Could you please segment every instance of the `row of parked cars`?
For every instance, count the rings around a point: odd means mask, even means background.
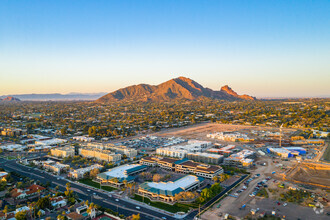
[[[263,186],[264,188],[268,187],[266,183],[272,178],[270,177],[268,177],[263,180],[257,183],[257,185],[254,190],[249,196],[252,197],[256,196],[256,195]]]

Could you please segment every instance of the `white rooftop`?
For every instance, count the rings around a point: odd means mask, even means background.
[[[172,191],[178,188],[182,188],[185,189],[192,185],[193,184],[200,181],[199,180],[198,177],[192,175],[188,175],[186,176],[181,178],[173,182],[172,181],[168,182],[158,182],[160,183],[154,182],[150,182],[147,184],[151,187],[156,188],[162,190],[167,190]]]
[[[126,164],[128,165],[123,165],[109,170],[106,172],[104,173],[108,176],[119,178],[124,178],[128,177],[128,176],[125,171],[132,168],[137,167],[142,165],[138,164]]]

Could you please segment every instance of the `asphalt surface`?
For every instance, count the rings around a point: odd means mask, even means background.
[[[42,183],[45,184],[50,181],[52,187],[59,186],[59,190],[64,192],[66,189],[66,184],[70,182],[72,191],[73,189],[80,199],[89,201],[99,205],[105,208],[109,208],[110,209],[126,216],[130,216],[134,214],[140,213],[141,219],[161,219],[164,217],[169,220],[173,220],[178,219],[165,213],[160,212],[154,209],[150,209],[146,207],[140,205],[140,204],[124,200],[119,196],[113,195],[110,197],[111,193],[107,192],[103,192],[92,187],[87,186],[79,184],[73,181],[68,180],[63,178],[54,176],[38,169],[33,168],[22,165],[18,163],[14,160],[7,160],[3,158],[0,158],[0,166],[9,172],[13,171],[27,177],[31,179],[38,180]],[[233,188],[236,187],[237,183],[244,179],[247,175],[243,175],[242,177],[230,186],[226,188],[219,194],[202,206],[200,209],[201,212],[214,202]],[[198,210],[195,210],[187,215],[184,219],[187,220],[193,220],[196,215],[198,215]],[[140,209],[135,208],[138,206]]]
[[[47,182],[51,182],[51,186],[54,187],[59,186],[60,191],[65,191],[66,183],[70,182],[71,186],[71,189],[75,191],[79,198],[83,200],[88,200],[105,208],[109,208],[110,209],[126,216],[130,216],[134,214],[140,213],[141,219],[161,219],[162,217],[166,217],[166,219],[172,220],[177,219],[173,217],[164,213],[158,212],[156,210],[147,208],[121,199],[120,196],[116,198],[114,194],[111,198],[109,192],[103,192],[96,190],[91,187],[84,186],[68,180],[56,177],[45,172],[40,170],[24,166],[18,163],[14,160],[7,160],[0,157],[0,166],[9,172],[13,171],[22,175],[30,178],[36,180],[38,180],[42,183],[46,184]],[[138,206],[141,208],[139,209],[135,208]]]
[[[229,192],[232,189],[240,182],[249,175],[243,175],[242,177],[235,182],[230,186],[226,188],[219,194],[206,203],[202,206],[201,205],[200,212],[201,212],[222,196]],[[192,220],[197,214],[198,216],[198,211],[196,210],[188,214],[185,218],[186,219]]]

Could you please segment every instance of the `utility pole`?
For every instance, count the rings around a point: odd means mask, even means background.
[[[280,148],[281,146],[282,142],[281,144],[282,140],[282,131],[283,123],[280,127],[280,140],[279,144]]]

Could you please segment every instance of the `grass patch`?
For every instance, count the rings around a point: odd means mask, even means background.
[[[265,188],[261,188],[263,189],[260,189],[256,195],[260,197],[270,198],[269,197],[267,190]]]
[[[95,182],[91,179],[81,179],[79,180],[78,181],[78,182],[91,186],[95,188],[96,188],[100,189],[100,184],[96,182]],[[116,190],[114,189],[117,189],[109,186],[108,186],[102,186],[101,189],[111,192],[110,191]]]
[[[13,160],[18,158],[13,156],[12,156],[8,156],[7,159],[9,160]]]
[[[328,140],[327,143],[327,148],[324,153],[322,157],[322,160],[329,162],[330,162],[330,143]]]
[[[144,203],[145,203],[151,206],[161,209],[165,210],[172,213],[181,212],[188,212],[191,206],[192,205],[186,204],[177,203],[173,205],[171,205],[161,202],[156,202],[150,201],[150,199],[145,197],[144,199]],[[143,198],[142,196],[135,194],[133,199],[138,201],[143,202]]]

